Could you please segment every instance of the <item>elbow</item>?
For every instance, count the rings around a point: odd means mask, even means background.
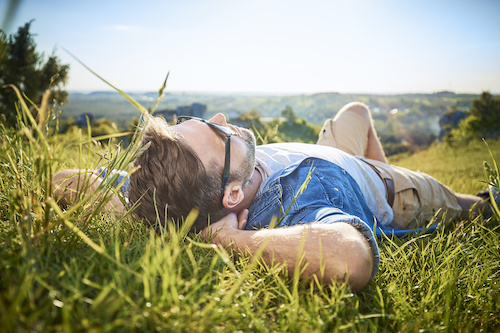
[[[372,276],[374,265],[374,254],[367,240],[360,232],[350,225],[344,225],[342,229],[343,234],[342,249],[340,255],[341,260],[336,265],[326,266],[323,282],[331,281],[332,279],[343,280],[349,284],[353,291],[358,291],[364,288],[369,282]]]
[[[342,268],[338,267],[332,269],[326,268],[322,277],[323,282],[327,284],[335,280],[346,281],[353,291],[358,291],[364,288],[369,282],[372,276],[373,268],[373,255],[370,249],[365,247],[360,247],[357,252],[352,252],[355,256],[345,261]]]
[[[53,193],[53,197],[58,201],[60,205],[64,207],[68,205],[73,202],[76,197],[76,183],[78,183],[79,171],[77,170],[71,170],[63,170],[59,172],[53,176],[53,186],[54,190]]]
[[[354,245],[353,248],[355,254],[346,264],[346,278],[353,291],[357,291],[363,289],[369,282],[372,276],[374,261],[373,254],[371,249],[368,245],[365,239],[362,239]]]
[[[77,198],[81,195],[90,193],[90,191],[95,189],[100,181],[97,175],[95,175],[86,171],[74,169],[65,169],[55,174],[52,180],[53,192],[53,196],[60,205],[64,207],[73,204]]]

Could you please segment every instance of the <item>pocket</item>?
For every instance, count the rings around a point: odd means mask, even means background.
[[[312,173],[310,181],[306,189],[297,198],[297,200],[294,206],[297,210],[304,211],[308,211],[312,209],[312,207],[323,206],[327,205],[339,208],[344,208],[344,202],[341,194],[346,192],[342,183],[333,181],[328,175],[324,175],[320,173]]]
[[[397,192],[395,196],[394,204],[393,208],[394,214],[394,218],[390,226],[397,229],[411,229],[416,228],[420,226],[419,216],[421,212],[421,202],[417,191],[415,187],[411,187],[404,190]]]

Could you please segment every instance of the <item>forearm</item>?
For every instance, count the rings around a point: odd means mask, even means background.
[[[349,224],[343,223],[327,224],[313,223],[289,228],[265,229],[254,231],[248,231],[229,228],[221,228],[214,241],[233,248],[241,252],[247,251],[254,255],[265,243],[264,261],[269,262],[273,261],[286,264],[290,273],[297,269],[303,269],[302,277],[317,276],[327,283],[334,279],[347,279],[353,290],[358,290],[364,287],[370,279],[373,268],[373,254],[364,236]],[[296,267],[297,258],[305,257],[300,267]]]
[[[61,171],[54,175],[53,179],[54,189],[54,198],[59,202],[61,206],[67,206],[73,204],[79,197],[81,198],[96,193],[98,186],[102,183],[102,179],[96,174],[88,171],[73,169],[67,169]],[[103,209],[113,211],[123,211],[124,207],[119,198],[114,194],[112,194],[108,202]]]

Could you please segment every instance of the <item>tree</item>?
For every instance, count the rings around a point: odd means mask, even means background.
[[[16,107],[17,97],[12,89],[4,85],[13,84],[33,102],[39,106],[43,94],[47,89],[51,89],[51,95],[50,102],[57,107],[61,107],[67,100],[68,93],[61,88],[66,84],[69,66],[61,64],[58,58],[53,54],[44,62],[44,54],[39,54],[36,50],[36,45],[33,36],[30,32],[30,28],[33,20],[18,29],[17,33],[8,37],[4,32],[0,30],[0,113],[2,121],[6,126],[13,127],[16,123]]]
[[[480,97],[480,98],[473,101],[471,109],[471,115],[477,118],[479,121],[480,128],[478,132],[482,136],[488,138],[488,137],[497,136],[500,129],[500,97],[494,96],[488,92],[483,92]]]
[[[488,139],[500,137],[500,96],[494,96],[488,92],[483,92],[478,99],[473,100],[470,113],[467,117],[461,120],[457,127],[452,129],[444,138],[449,143],[462,144],[474,139],[478,139],[483,138]]]
[[[284,110],[281,111],[281,113],[282,117],[286,118],[288,122],[293,122],[296,120],[296,116],[294,112],[292,107],[288,105],[287,105]]]

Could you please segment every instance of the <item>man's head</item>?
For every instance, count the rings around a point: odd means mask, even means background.
[[[193,118],[175,126],[169,126],[163,119],[149,117],[144,128],[143,145],[150,145],[137,159],[133,165],[141,167],[130,176],[129,204],[139,204],[135,211],[138,216],[147,220],[151,225],[158,221],[163,225],[168,218],[180,223],[194,207],[200,212],[194,226],[199,231],[208,225],[208,216],[214,222],[236,209],[242,198],[242,190],[248,183],[253,175],[255,164],[255,139],[251,131],[228,125],[223,115],[219,114],[208,121],[217,126]],[[222,196],[221,191],[228,133],[217,128],[220,127],[229,128],[235,135],[230,135],[230,172]]]

